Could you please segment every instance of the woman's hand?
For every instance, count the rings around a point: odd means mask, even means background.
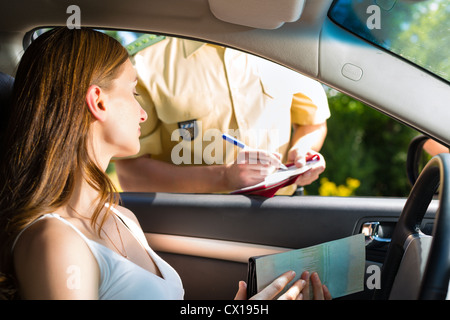
[[[305,271],[297,281],[284,293],[277,300],[310,300],[309,286],[311,282],[313,290],[313,300],[330,300],[332,298],[328,289],[325,285],[322,285],[318,274],[314,272],[310,278],[309,272]],[[273,300],[295,277],[295,271],[288,271],[279,277],[257,294],[250,298],[250,300]],[[240,281],[238,291],[235,297],[235,300],[247,300],[247,295],[246,284],[244,281]]]
[[[301,279],[303,279],[307,282],[303,291],[303,300],[310,300],[310,294],[309,285],[311,282],[313,294],[312,300],[331,300],[332,298],[330,293],[326,285],[322,284],[318,274],[315,272],[313,272],[310,277],[308,270],[302,273]]]

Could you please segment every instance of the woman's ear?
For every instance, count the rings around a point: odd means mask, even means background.
[[[99,87],[95,85],[91,85],[88,89],[86,96],[86,101],[89,109],[92,115],[95,119],[100,121],[102,122],[106,120],[106,108],[104,107],[103,94],[102,89]]]

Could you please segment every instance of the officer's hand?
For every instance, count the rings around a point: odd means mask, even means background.
[[[300,186],[308,185],[318,179],[320,174],[324,171],[326,167],[326,163],[323,156],[321,154],[320,159],[318,163],[314,165],[314,167],[303,174],[299,176],[295,183]],[[305,152],[299,148],[292,148],[288,154],[288,158],[287,163],[294,163],[297,168],[303,167],[306,163],[306,159],[311,156],[318,153],[313,151],[309,151]]]
[[[274,172],[280,165],[280,155],[276,153],[270,153],[265,151],[253,149],[243,149],[238,155],[236,162],[232,164],[226,165],[225,178],[229,190],[232,190],[247,187],[262,182],[266,176]]]

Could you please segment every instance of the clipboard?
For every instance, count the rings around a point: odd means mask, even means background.
[[[299,176],[310,170],[315,166],[321,161],[321,157],[319,154],[315,154],[308,157],[305,166],[300,168],[296,168],[294,164],[287,164],[288,170],[279,170],[266,177],[266,179],[260,183],[233,191],[229,194],[257,195],[270,198],[274,196],[278,190],[282,188],[292,184],[296,181]]]

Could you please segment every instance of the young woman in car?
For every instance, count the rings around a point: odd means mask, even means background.
[[[26,51],[19,66],[15,80],[11,113],[3,142],[5,147],[1,160],[0,215],[1,275],[0,282],[2,295],[7,298],[16,297],[27,299],[183,299],[184,291],[179,275],[150,248],[135,216],[127,209],[119,206],[114,187],[105,172],[111,158],[132,155],[139,151],[140,123],[146,120],[147,115],[135,99],[136,74],[125,50],[117,41],[101,33],[88,29],[55,28],[37,38]],[[294,278],[293,272],[286,272],[253,299],[272,299]],[[302,279],[294,283],[281,299],[307,298],[308,282]],[[311,277],[316,299],[330,298],[328,290],[320,284],[318,277]],[[245,284],[241,281],[235,299],[246,299]]]

